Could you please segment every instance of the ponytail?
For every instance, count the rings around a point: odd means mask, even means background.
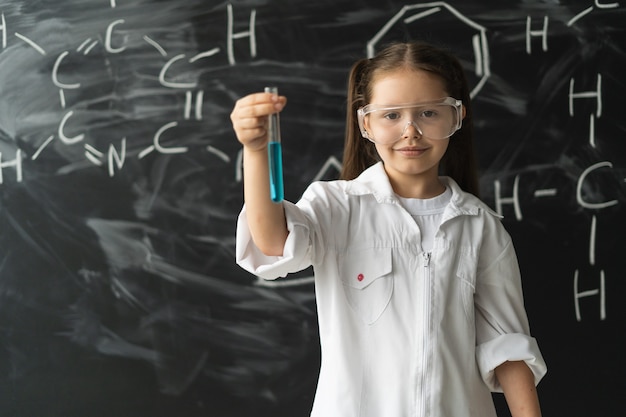
[[[342,170],[340,176],[341,179],[350,180],[355,178],[367,168],[380,160],[374,144],[362,137],[359,128],[356,113],[359,108],[367,104],[367,99],[370,95],[369,89],[371,73],[369,69],[370,65],[370,59],[361,59],[353,65],[349,74],[347,97],[346,127]]]

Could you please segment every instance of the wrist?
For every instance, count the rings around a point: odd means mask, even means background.
[[[244,153],[250,154],[252,155],[259,154],[259,155],[268,153],[267,152],[268,145],[267,142],[260,144],[247,144],[243,145],[243,149]]]

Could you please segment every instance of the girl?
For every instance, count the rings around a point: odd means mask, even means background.
[[[524,307],[519,270],[513,246],[497,215],[477,198],[477,175],[473,156],[469,91],[460,63],[446,52],[424,43],[393,44],[372,59],[362,59],[353,66],[349,79],[347,125],[342,180],[312,183],[298,203],[273,204],[269,197],[266,117],[285,108],[286,98],[260,92],[238,100],[231,115],[234,129],[243,146],[245,207],[240,215],[237,232],[237,262],[248,271],[270,280],[314,265],[322,359],[318,385],[311,417],[492,417],[496,415],[490,391],[503,391],[513,417],[541,415],[535,387],[547,370],[535,340],[531,335]]]

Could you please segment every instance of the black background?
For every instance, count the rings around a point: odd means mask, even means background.
[[[391,40],[421,39],[446,45],[462,59],[475,90],[473,103],[483,199],[495,209],[498,197],[517,196],[520,217],[506,200],[501,209],[519,255],[530,323],[550,369],[538,388],[545,416],[626,416],[626,257],[626,147],[625,90],[626,4],[588,1],[491,1],[411,3],[392,1],[293,1],[53,0],[5,0],[0,6],[0,283],[0,416],[307,416],[316,384],[319,355],[313,290],[308,270],[276,287],[260,282],[234,264],[235,221],[242,204],[238,146],[228,116],[237,98],[275,84],[290,101],[281,117],[287,198],[295,201],[311,180],[336,178],[342,150],[346,78],[351,62],[367,54],[367,45],[394,16],[400,16],[375,46]],[[596,91],[600,75],[600,97],[576,98],[569,113],[570,82],[574,94]],[[580,317],[576,317],[575,295],[598,289],[598,293],[579,297]],[[471,40],[482,33],[480,60]],[[495,395],[500,415],[508,415],[500,395]],[[232,13],[234,38],[228,35],[229,9]],[[183,85],[164,85],[158,80],[163,68],[165,80]],[[402,19],[424,12],[423,17],[409,23]],[[187,117],[185,105],[188,94],[193,104]],[[580,203],[612,203],[607,208]],[[545,18],[546,49],[541,46]],[[553,190],[547,195],[534,195],[537,190]],[[527,50],[528,19],[532,36]]]

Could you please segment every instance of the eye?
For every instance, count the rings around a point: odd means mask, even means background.
[[[420,113],[420,118],[433,118],[437,116],[438,116],[438,112],[435,110],[425,110]]]
[[[400,119],[401,116],[400,113],[396,112],[388,112],[384,114],[383,117],[388,120],[393,121]]]

